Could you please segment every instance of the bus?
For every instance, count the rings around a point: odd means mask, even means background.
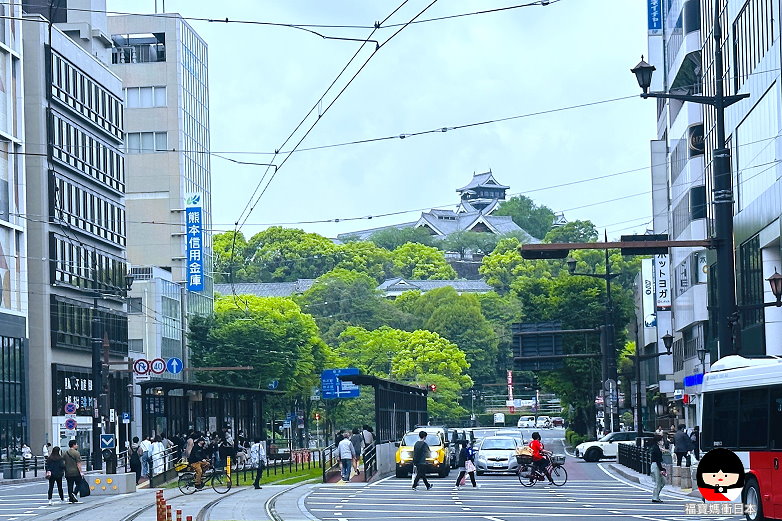
[[[746,515],[748,521],[761,521],[765,519],[782,520],[782,469],[779,464],[782,459],[782,357],[745,358],[737,355],[733,355],[722,358],[712,365],[710,371],[704,375],[701,399],[701,450],[705,452],[714,448],[725,448],[734,451],[742,461],[746,472],[745,483],[741,498],[744,504],[754,506],[757,513]]]

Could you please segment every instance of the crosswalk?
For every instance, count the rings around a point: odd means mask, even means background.
[[[3,485],[0,489],[0,521],[10,521],[32,519],[69,507],[67,503],[48,505],[47,492],[47,483],[29,483],[16,485]],[[55,487],[55,497],[58,495]]]
[[[538,484],[531,488],[522,488],[515,476],[485,476],[479,479],[480,488],[465,487],[453,491],[454,478],[445,480],[432,480],[434,487],[431,491],[411,491],[409,480],[388,479],[369,486],[327,486],[316,488],[305,500],[305,506],[312,515],[322,520],[349,521],[371,519],[387,519],[404,520],[456,518],[460,520],[482,519],[492,521],[513,521],[535,517],[550,517],[579,520],[583,518],[642,521],[664,521],[737,520],[740,516],[709,517],[685,514],[685,504],[694,500],[663,493],[663,504],[651,504],[651,493],[647,490],[614,480],[571,480],[563,487]]]

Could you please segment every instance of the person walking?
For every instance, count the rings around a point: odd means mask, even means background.
[[[364,445],[366,448],[374,443],[374,435],[371,427],[365,424],[362,428],[362,433]]]
[[[350,439],[351,434],[347,431],[343,431],[343,438],[338,445],[338,452],[341,463],[341,477],[343,482],[348,482],[350,479],[350,474],[354,459],[356,458],[356,454],[354,446]]]
[[[352,431],[352,435],[350,439],[353,445],[355,453],[354,463],[354,467],[356,471],[356,475],[360,475],[359,465],[359,461],[362,455],[363,437],[358,428],[354,428]]]
[[[139,444],[138,452],[141,459],[142,468],[141,471],[141,477],[149,477],[150,473],[150,469],[151,457],[150,451],[152,444],[150,437],[144,437]]]
[[[473,488],[477,488],[475,476],[476,468],[474,464],[475,452],[472,446],[472,442],[467,440],[462,440],[461,445],[462,447],[457,458],[457,464],[459,468],[459,473],[455,485],[454,490],[458,490],[462,485],[462,480],[465,479],[466,475],[469,475]]]
[[[249,456],[251,467],[255,469],[255,476],[253,485],[255,489],[261,489],[260,482],[263,472],[263,471],[267,464],[267,459],[265,445],[260,436],[256,436],[253,445],[250,447]]]
[[[413,455],[412,460],[414,477],[412,485],[412,490],[417,490],[417,486],[420,480],[423,480],[427,490],[431,490],[432,486],[426,478],[425,474],[428,469],[427,460],[431,450],[426,441],[427,433],[423,430],[419,432],[419,439],[415,444],[413,450]]]
[[[674,435],[674,452],[677,457],[677,465],[681,467],[683,459],[686,459],[688,468],[690,465],[690,460],[688,454],[691,449],[691,441],[685,430],[686,426],[683,424],[679,424],[677,430]]]
[[[692,446],[692,451],[694,456],[696,460],[700,460],[699,441],[700,435],[699,430],[699,426],[695,426],[690,434],[690,438]]]
[[[163,473],[165,469],[165,447],[160,436],[159,435],[154,438],[149,451],[150,455],[151,469],[150,476],[158,475]]]
[[[76,440],[71,440],[68,444],[69,448],[65,453],[63,457],[65,466],[65,477],[67,482],[68,494],[70,503],[78,503],[76,496],[77,488],[82,478],[81,461],[81,457]]]
[[[49,456],[52,445],[50,442],[47,442],[43,444],[42,449],[42,454],[45,458]]]
[[[134,436],[131,443],[129,453],[129,460],[130,470],[136,474],[136,484],[138,485],[140,481],[141,477],[141,473],[142,467],[141,458],[138,452],[139,446],[139,438]]]
[[[662,462],[662,452],[663,438],[660,434],[655,434],[650,449],[650,454],[651,474],[655,483],[652,498],[652,502],[657,503],[663,503],[659,496],[664,484],[664,479],[667,474]]]
[[[57,485],[60,501],[60,502],[64,502],[63,486],[62,481],[65,471],[65,464],[59,447],[55,447],[51,449],[51,453],[46,459],[45,469],[46,477],[49,481],[48,492],[48,504],[53,505],[52,495],[55,484]]]

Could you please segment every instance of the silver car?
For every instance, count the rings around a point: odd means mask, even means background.
[[[504,436],[491,436],[483,439],[477,447],[478,451],[475,461],[477,473],[480,475],[486,472],[516,473],[518,466],[515,455],[515,452],[520,443],[519,438]]]

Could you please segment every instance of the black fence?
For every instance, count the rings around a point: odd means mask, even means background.
[[[647,475],[651,475],[651,460],[649,449],[638,447],[635,445],[620,443],[618,446],[618,463],[640,473]]]
[[[288,453],[270,454],[268,456],[269,463],[264,467],[263,472],[266,477],[293,473],[305,470],[309,470],[319,468],[320,462],[320,454],[319,450],[297,449]],[[248,460],[238,463],[232,464],[231,477],[235,479],[235,484],[238,486],[241,480],[245,482],[254,479],[256,470]]]
[[[33,456],[29,458],[10,459],[0,462],[0,475],[4,479],[16,479],[32,477],[43,477],[45,474],[45,466],[46,458],[43,456]]]
[[[364,465],[364,482],[369,481],[377,472],[377,464],[376,445],[373,443],[364,447],[362,453],[362,458]]]

